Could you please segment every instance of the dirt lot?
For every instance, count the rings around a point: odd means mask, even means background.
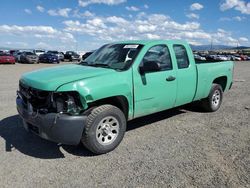
[[[15,108],[15,99],[18,80],[22,73],[48,66],[59,66],[42,64],[34,65],[0,65],[0,155],[0,187],[71,187],[104,186],[119,187],[124,186],[153,187],[250,187],[250,62],[237,62],[235,68],[235,80],[232,90],[225,94],[223,105],[217,113],[205,113],[197,111],[194,107],[189,106],[163,112],[135,120],[129,123],[127,132],[121,145],[114,151],[105,155],[94,156],[86,150],[81,145],[76,147],[59,145],[46,141],[26,132],[23,128]]]

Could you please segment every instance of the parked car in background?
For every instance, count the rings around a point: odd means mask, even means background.
[[[205,57],[207,61],[214,62],[218,61],[216,59],[216,55],[208,55]]]
[[[37,55],[38,57],[46,52],[44,51],[46,50],[33,50],[33,53]]]
[[[9,50],[9,54],[12,55],[20,50]]]
[[[201,56],[197,54],[194,54],[194,59],[197,61],[206,61],[206,58]]]
[[[46,53],[51,54],[53,54],[57,56],[59,60],[60,61],[64,61],[65,58],[63,53],[62,52],[54,51],[49,51]]]
[[[46,53],[39,56],[39,63],[55,63],[59,64],[60,63],[60,59],[59,61],[58,56],[52,53]]]
[[[247,60],[247,56],[245,55],[240,55],[240,57],[242,61],[246,61]]]
[[[241,61],[241,58],[238,56],[236,56],[232,55],[230,60],[235,61]]]
[[[228,61],[228,58],[226,56],[222,55],[216,55],[215,58],[215,60],[222,61]]]
[[[82,56],[82,60],[84,60],[93,53],[93,51],[91,52],[87,52],[83,55]]]
[[[81,57],[80,59],[80,55],[73,51],[67,51],[65,54],[64,58],[66,59],[64,60],[75,61],[80,61]]]
[[[0,55],[0,64],[15,64],[15,60],[14,56],[13,56],[10,54],[1,52]]]
[[[20,63],[27,63],[31,64],[38,63],[38,56],[32,52],[23,52],[20,56]]]
[[[241,57],[239,55],[235,55],[233,58],[234,61],[241,61]]]
[[[20,57],[23,52],[19,51],[17,52],[16,52],[12,55],[15,57],[15,61],[18,62],[20,62]]]

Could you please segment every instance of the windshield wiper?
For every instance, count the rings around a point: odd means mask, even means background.
[[[109,68],[113,69],[110,65],[101,63],[92,63],[94,64],[89,64],[89,66],[99,67],[108,68]]]
[[[85,61],[83,61],[78,64],[80,65],[89,65],[89,63]]]
[[[96,63],[83,61],[79,63],[79,65],[83,65],[95,67],[99,67],[112,69],[117,70],[117,69],[111,67],[110,65],[101,63]]]

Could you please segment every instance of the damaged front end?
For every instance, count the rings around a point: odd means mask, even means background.
[[[19,87],[19,91],[17,91],[17,95],[22,99],[24,103],[27,107],[29,111],[32,111],[38,113],[44,114],[51,113],[55,113],[73,115],[80,115],[83,111],[84,110],[82,105],[81,102],[79,94],[76,91],[62,92],[46,91],[33,88],[29,87],[25,85],[20,82]]]
[[[79,144],[82,134],[86,117],[83,114],[84,110],[79,93],[75,91],[63,92],[45,91],[30,87],[20,82],[19,85],[19,91],[17,91],[17,98],[16,102],[18,111],[24,122],[25,129],[33,132],[37,134],[43,138],[60,143],[74,145]]]

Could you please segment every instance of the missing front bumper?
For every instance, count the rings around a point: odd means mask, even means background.
[[[73,116],[65,114],[61,114],[51,113],[46,114],[34,113],[30,113],[26,107],[25,106],[22,99],[18,97],[16,100],[17,110],[19,114],[23,120],[25,129],[31,131],[36,134],[45,139],[59,143],[70,145],[76,145],[80,142],[82,135],[85,123],[87,117],[85,116]]]

